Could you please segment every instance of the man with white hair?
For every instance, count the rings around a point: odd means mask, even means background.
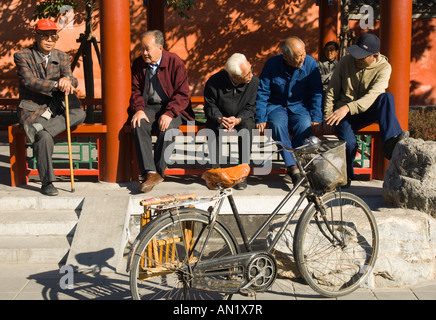
[[[234,129],[240,133],[238,138],[239,156],[239,163],[249,163],[250,159],[252,135],[252,131],[255,127],[254,116],[256,109],[255,102],[259,80],[257,76],[253,74],[251,65],[243,54],[235,53],[226,62],[225,69],[218,72],[210,77],[205,86],[204,95],[205,103],[204,110],[207,120],[207,127],[215,132],[215,137],[219,137],[223,130],[230,131]],[[221,166],[219,154],[221,150],[220,139],[216,139],[209,142],[211,147],[215,142],[217,147],[216,152],[211,148],[212,152],[211,159],[212,167],[216,168]],[[247,188],[247,183],[245,179],[234,188],[241,190]],[[247,138],[249,148],[243,148],[247,146]]]

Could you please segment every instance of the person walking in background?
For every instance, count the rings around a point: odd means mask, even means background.
[[[325,97],[328,87],[329,82],[333,74],[333,72],[338,63],[339,45],[336,41],[329,41],[324,46],[322,54],[322,58],[317,62],[320,72],[321,76],[321,80],[323,87],[323,98],[322,107],[325,103]]]

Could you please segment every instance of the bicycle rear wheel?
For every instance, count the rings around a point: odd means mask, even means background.
[[[322,201],[325,211],[324,215],[313,206],[301,217],[297,224],[294,245],[295,260],[301,273],[311,288],[322,295],[329,297],[335,297],[348,294],[359,288],[360,284],[364,282],[372,270],[376,260],[379,242],[377,225],[374,217],[370,209],[362,199],[350,193],[336,192],[323,196]]]
[[[209,219],[208,212],[195,208],[180,209],[178,214],[162,216],[152,221],[144,236],[138,245],[132,261],[130,277],[130,286],[133,299],[154,300],[209,299],[223,299],[227,296],[217,293],[191,289],[189,284],[192,279],[192,275],[188,266],[200,260],[204,261],[215,258],[237,254],[238,250],[233,236],[222,224],[216,223],[213,227],[210,237],[206,239],[209,232]]]

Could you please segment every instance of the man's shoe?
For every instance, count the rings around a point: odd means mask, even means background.
[[[159,173],[149,173],[148,172],[146,181],[145,181],[140,185],[139,190],[144,193],[147,193],[151,191],[154,187],[155,186],[160,183],[164,180]]]
[[[284,178],[285,182],[292,183],[294,186],[300,180],[301,176],[300,172],[297,166],[293,165],[289,167],[288,166],[287,172]]]
[[[409,132],[407,131],[403,131],[402,133],[398,135],[387,140],[384,144],[383,149],[383,153],[386,159],[387,158],[389,161],[392,157],[393,151],[397,143],[402,140],[409,137]]]
[[[48,196],[57,196],[59,193],[57,187],[56,189],[52,183],[48,183],[50,184],[42,185],[41,189],[41,193]]]
[[[246,189],[248,185],[247,183],[247,179],[245,178],[244,180],[234,186],[235,189],[238,190],[242,190]]]

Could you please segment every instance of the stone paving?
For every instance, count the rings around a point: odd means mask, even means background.
[[[50,265],[40,264],[33,265],[13,264],[0,264],[0,300],[124,300],[131,300],[128,273],[78,274],[74,275],[74,287],[70,289],[62,289],[62,275],[58,266],[54,264]],[[348,295],[334,299],[320,296],[304,283],[295,280],[277,279],[272,288],[263,293],[259,293],[254,297],[244,297],[236,294],[232,300],[255,300],[259,301],[274,300],[403,300],[436,300],[436,280],[408,287],[393,288],[360,289]]]
[[[104,300],[130,300],[129,277],[125,272],[115,272],[79,274],[74,274],[74,289],[61,289],[62,274],[58,264],[0,263],[0,300],[85,300],[89,299]],[[426,300],[436,300],[436,280],[426,281],[406,287],[390,288],[360,289],[349,295],[335,299],[327,299],[316,294],[304,283],[298,281],[285,279],[278,279],[271,289],[266,292],[257,294],[255,298],[249,298],[235,295],[234,299],[263,301],[270,300]],[[24,194],[30,197],[40,197],[38,182],[32,182],[28,186],[15,188],[10,187],[9,160],[9,152],[7,142],[1,140],[0,147],[0,197],[19,197]],[[93,191],[109,195],[113,192],[131,192],[130,188],[123,185],[87,182],[77,182],[75,197],[83,196]],[[358,192],[363,190],[367,196],[367,200],[371,200],[370,206],[376,207],[385,206],[380,194],[381,181],[373,181],[369,183],[358,182],[351,191]],[[255,192],[259,186],[265,192],[277,193],[286,191],[281,181],[262,181],[251,180],[251,184],[245,193]],[[64,199],[70,195],[68,182],[56,182],[61,192],[59,200]],[[169,183],[164,182],[154,190],[157,196],[167,191]],[[192,180],[185,183],[190,189],[193,185]],[[202,192],[208,193],[207,189],[202,185]],[[256,197],[264,196],[264,194],[255,193]],[[143,197],[143,195],[132,195],[136,197]]]

